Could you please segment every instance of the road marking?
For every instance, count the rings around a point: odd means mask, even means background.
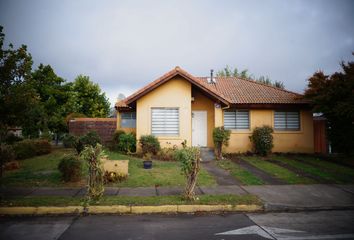
[[[253,225],[251,226],[237,229],[219,233],[214,234],[217,235],[246,235],[253,234],[258,235],[267,239],[286,240],[309,240],[342,239],[347,239],[354,238],[354,234],[350,234],[316,235],[309,235],[307,232],[303,231],[288,229],[270,227]]]

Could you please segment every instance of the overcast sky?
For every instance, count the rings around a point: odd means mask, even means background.
[[[79,74],[89,75],[91,80],[98,83],[113,103],[120,92],[128,95],[178,65],[195,76],[208,76],[210,69],[218,70],[226,65],[235,66],[241,69],[247,69],[256,76],[267,75],[273,80],[283,81],[287,89],[302,93],[306,86],[306,79],[319,69],[329,73],[339,70],[339,62],[353,59],[351,53],[354,49],[354,1],[311,1],[307,0],[303,1],[224,1],[220,0],[210,1],[94,1],[62,0],[54,1],[0,0],[0,25],[4,26],[7,42],[11,42],[18,46],[26,43],[36,66],[40,63],[50,64],[59,76],[71,81]]]

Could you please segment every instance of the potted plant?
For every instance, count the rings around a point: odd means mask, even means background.
[[[143,162],[144,169],[151,169],[152,167],[152,156],[157,154],[160,149],[161,149],[160,144],[158,140],[155,136],[151,135],[144,135],[140,137],[139,142],[141,146],[144,161]]]

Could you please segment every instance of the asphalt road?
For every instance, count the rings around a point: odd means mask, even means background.
[[[72,216],[40,217],[0,217],[0,239],[12,240],[33,239],[39,240],[44,239],[58,239],[62,240],[73,239],[100,239],[104,240],[115,239],[226,239],[282,239],[286,240],[309,239],[354,239],[354,211],[320,211],[316,212],[278,213],[266,213],[211,215],[131,215],[122,216],[108,215],[96,215],[76,217]]]

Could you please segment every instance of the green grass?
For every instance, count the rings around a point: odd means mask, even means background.
[[[21,187],[48,187],[81,186],[85,186],[86,182],[85,177],[79,183],[66,183],[61,180],[61,175],[57,168],[60,159],[64,154],[74,152],[74,149],[56,148],[52,153],[19,161],[20,165],[20,169],[11,171],[5,171],[2,183],[4,186]],[[178,162],[153,161],[153,168],[149,170],[143,169],[142,160],[137,158],[132,157],[114,152],[106,151],[106,154],[113,160],[121,160],[125,159],[129,160],[129,176],[127,180],[120,183],[110,185],[110,186],[133,187],[164,186],[184,186],[186,181],[184,177],[180,172],[180,167]],[[206,170],[201,169],[198,179],[198,185],[211,186],[216,185],[215,179]]]
[[[22,187],[41,186],[59,186],[64,185],[60,178],[60,174],[57,168],[59,162],[61,157],[65,154],[72,153],[73,149],[55,148],[52,153],[23,160],[19,160],[20,169],[11,171],[5,171],[2,181],[3,185],[8,186],[18,186]]]
[[[221,204],[230,204],[234,205],[243,204],[257,204],[259,205],[263,203],[254,195],[200,195],[198,200],[193,201],[189,201],[185,200],[180,196],[164,196],[142,197],[118,196],[108,196],[104,197],[98,202],[90,205],[153,205],[155,206],[160,205],[171,205],[178,204],[176,205],[189,204],[204,204],[208,205]],[[73,197],[58,197],[50,196],[42,197],[36,196],[38,197],[27,197],[23,198],[19,197],[4,199],[0,201],[0,206],[73,206],[84,205],[85,198]]]
[[[248,162],[254,166],[284,181],[289,184],[311,184],[315,183],[315,181],[298,175],[282,167],[262,159],[258,157],[242,157],[242,159]]]
[[[184,176],[180,173],[180,166],[178,162],[170,162],[153,160],[153,165],[152,169],[143,169],[143,164],[142,159],[133,158],[119,153],[106,151],[109,159],[120,160],[129,159],[129,176],[127,180],[117,184],[113,184],[110,186],[131,187],[138,187],[161,186],[184,186],[186,181]],[[211,176],[206,170],[202,169],[201,170],[198,176],[198,184],[205,186],[212,186],[217,184],[213,176]]]
[[[312,175],[317,176],[325,180],[335,183],[354,183],[353,170],[333,163],[325,162],[319,162],[318,160],[307,158],[303,160],[308,161],[314,163],[319,166],[318,167],[298,161],[289,158],[284,156],[274,156],[273,159],[281,161],[289,165],[299,169]]]
[[[248,171],[243,169],[237,164],[229,160],[220,160],[222,161],[217,161],[217,165],[222,168],[229,171],[232,176],[237,179],[245,185],[261,185],[265,183],[260,179],[258,178]]]

